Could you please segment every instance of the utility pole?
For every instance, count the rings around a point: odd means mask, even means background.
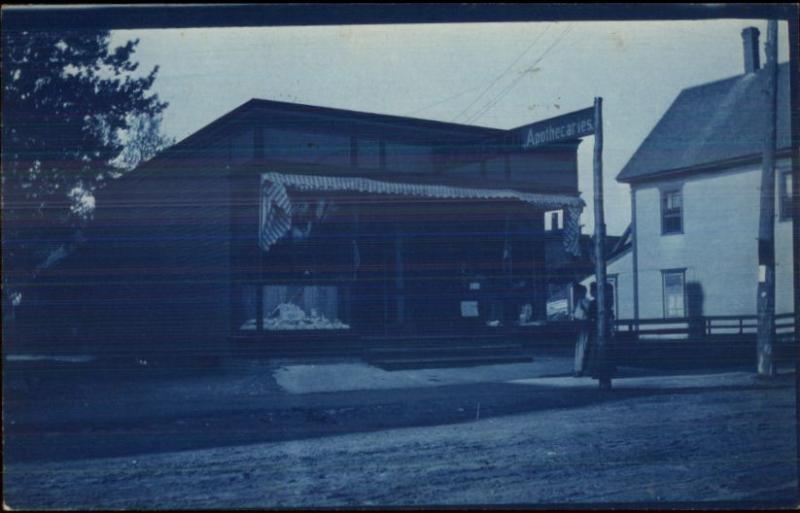
[[[595,235],[595,272],[597,288],[597,295],[595,302],[597,311],[596,328],[597,332],[596,343],[596,363],[600,389],[611,389],[610,367],[607,334],[608,324],[608,313],[606,307],[606,282],[605,234],[606,230],[604,219],[602,171],[602,153],[603,141],[602,118],[602,97],[596,97],[594,101],[594,159],[593,164]]]
[[[775,223],[775,170],[777,95],[777,45],[778,27],[777,20],[768,20],[765,71],[767,75],[767,106],[761,184],[759,232],[758,239],[758,286],[757,297],[758,319],[757,341],[758,357],[757,368],[759,376],[774,376],[775,372],[773,361],[773,348],[775,336],[775,261],[774,227]]]

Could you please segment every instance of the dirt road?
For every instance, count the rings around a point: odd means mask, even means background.
[[[656,387],[613,392],[620,395],[612,400],[553,401],[549,406],[510,412],[481,410],[458,394],[489,385],[465,385],[446,389],[452,400],[427,403],[426,407],[455,409],[452,423],[283,440],[265,443],[109,458],[7,464],[4,478],[6,505],[17,508],[200,508],[435,505],[565,504],[576,505],[601,504],[632,505],[706,501],[732,501],[738,506],[763,505],[770,500],[792,505],[797,491],[795,391],[793,374],[766,385],[748,377],[706,381],[704,387]],[[517,397],[538,397],[597,393],[589,390],[548,387],[540,383],[508,383],[491,394],[515,392]],[[363,410],[345,408],[329,412],[331,422],[358,422]]]

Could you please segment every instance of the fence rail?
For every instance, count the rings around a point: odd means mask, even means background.
[[[720,316],[707,316],[692,318],[653,319],[622,319],[614,321],[616,332],[621,335],[629,335],[638,338],[674,336],[682,336],[679,338],[699,337],[708,337],[728,335],[756,335],[758,326],[758,318],[754,315],[740,316],[722,315]],[[775,323],[776,335],[781,341],[793,339],[795,332],[794,313],[775,315]]]

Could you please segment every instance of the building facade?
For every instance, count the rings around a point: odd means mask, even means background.
[[[761,169],[758,164],[745,165],[675,179],[664,179],[632,185],[632,194],[635,198],[638,274],[638,301],[640,318],[668,318],[697,316],[754,315],[756,311],[756,291],[758,280],[758,237]],[[790,198],[785,192],[791,181],[790,161],[782,158],[777,165],[775,242],[776,260],[776,313],[789,313],[793,311],[793,272],[792,223],[789,211]],[[632,252],[627,258],[632,267],[634,257]],[[633,314],[632,307],[626,313]]]
[[[758,64],[758,30],[746,29],[743,34],[746,59],[744,75],[684,89],[617,177],[618,181],[631,185],[632,250],[609,262],[609,275],[617,277],[618,319],[661,319],[709,316],[755,316],[758,278],[758,236],[763,145],[766,128],[766,101],[767,73]],[[776,314],[791,313],[794,308],[791,193],[789,64],[778,66],[777,149],[775,199]]]
[[[31,297],[50,313],[45,321],[32,312],[38,337],[67,351],[220,353],[242,344],[268,344],[299,335],[336,340],[404,334],[417,337],[433,333],[457,334],[487,329],[501,330],[546,319],[545,211],[564,211],[564,243],[576,252],[582,205],[577,187],[577,139],[526,150],[512,131],[253,99],[98,192],[94,223],[79,251],[40,278]]]

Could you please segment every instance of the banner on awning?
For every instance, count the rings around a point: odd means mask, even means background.
[[[266,251],[290,231],[292,224],[292,205],[286,189],[305,191],[346,191],[370,194],[380,194],[448,199],[518,200],[544,210],[564,210],[564,244],[566,251],[574,255],[579,255],[580,224],[579,220],[584,204],[580,198],[574,196],[554,194],[528,193],[507,189],[485,189],[454,187],[450,186],[388,182],[356,177],[344,177],[297,175],[271,172],[262,174],[259,238],[260,247]]]

